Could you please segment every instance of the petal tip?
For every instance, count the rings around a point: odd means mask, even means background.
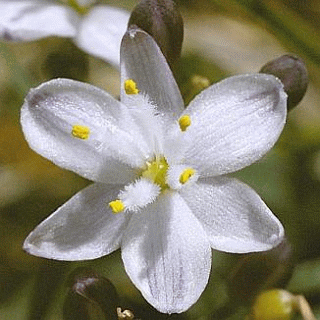
[[[138,37],[150,37],[151,39],[151,36],[146,32],[135,25],[131,25],[127,30],[123,38],[123,40],[127,39],[134,40]]]
[[[34,256],[43,257],[45,258],[46,256],[39,254],[39,250],[34,246],[30,240],[30,238],[32,235],[32,233],[30,233],[28,237],[25,240],[22,246],[22,249],[27,253]]]
[[[278,234],[272,234],[268,240],[271,249],[279,245],[285,238],[285,231],[283,226],[279,220],[277,220],[279,229]]]

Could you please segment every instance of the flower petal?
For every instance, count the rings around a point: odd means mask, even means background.
[[[30,147],[40,154],[63,168],[73,171],[91,180],[109,183],[126,183],[136,177],[136,171],[131,168],[139,168],[144,164],[145,158],[151,152],[139,130],[132,119],[128,109],[105,92],[91,85],[67,79],[56,79],[43,84],[29,92],[21,112],[21,121],[23,130]],[[79,129],[80,133],[73,133],[74,128]],[[87,130],[86,134],[82,134],[81,130]]]
[[[193,212],[202,224],[211,242],[211,246],[215,249],[228,252],[241,253],[260,251],[268,250],[278,245],[282,240],[284,236],[284,230],[282,225],[253,189],[235,179],[222,177],[216,178],[199,179],[197,183],[193,184],[190,188],[183,188],[180,193],[183,197]]]
[[[122,186],[118,186],[95,183],[79,192],[39,225],[29,234],[24,243],[24,249],[31,254],[51,259],[72,261],[77,260],[94,259],[108,254],[119,248],[121,239],[131,215],[129,214],[113,214],[107,203],[114,199]]]
[[[185,133],[193,142],[185,155],[186,163],[197,168],[202,175],[213,176],[235,171],[247,166],[262,157],[276,142],[284,126],[286,118],[286,95],[279,80],[273,76],[264,74],[254,74],[231,77],[212,86],[200,93],[191,103],[184,113],[190,116],[191,122]]]
[[[142,293],[146,300],[162,313],[179,313],[186,310],[195,303],[203,291],[207,283],[210,271],[211,261],[211,251],[210,246],[202,227],[193,215],[183,199],[176,192],[169,192],[159,196],[157,200],[139,213],[134,213],[124,236],[122,244],[122,256],[127,273],[133,282]]]
[[[78,15],[70,7],[52,3],[51,1],[37,0],[17,0],[3,1],[0,1],[0,38],[16,41],[28,41],[50,36],[74,37],[76,33],[76,28],[79,21]]]
[[[122,40],[120,56],[121,60],[121,101],[126,103],[127,96],[124,90],[124,82],[128,79],[133,79],[137,84],[138,89],[144,94],[146,94],[157,107],[158,111],[167,115],[172,118],[176,119],[179,114],[183,111],[184,107],[183,101],[178,87],[171,71],[161,51],[152,37],[145,32],[139,29],[129,29]]]
[[[126,31],[129,18],[129,14],[127,11],[103,5],[97,5],[90,10],[88,14],[84,16],[79,26],[78,33],[75,39],[75,41],[80,48],[89,53],[105,60],[118,67],[120,66],[120,48],[121,40]]]

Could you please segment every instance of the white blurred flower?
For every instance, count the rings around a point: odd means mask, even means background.
[[[129,17],[129,13],[121,9],[99,4],[92,6],[95,1],[91,0],[69,0],[64,3],[57,0],[0,0],[0,38],[12,41],[31,41],[50,36],[55,36],[68,37],[72,38],[77,45],[85,51],[117,66],[119,65],[119,50],[121,40],[126,30]]]
[[[91,85],[65,79],[52,80],[30,91],[22,108],[21,121],[25,136],[31,148],[61,167],[71,170],[95,182],[72,198],[38,226],[25,240],[24,249],[33,255],[60,260],[94,259],[108,254],[121,247],[126,272],[148,301],[161,312],[170,313],[183,312],[196,302],[207,284],[211,265],[211,248],[238,253],[268,250],[279,244],[285,234],[282,225],[253,190],[239,181],[225,175],[249,165],[263,156],[278,139],[286,120],[286,95],[280,82],[272,75],[258,74],[235,76],[207,88],[193,100],[186,110],[174,78],[159,48],[151,37],[139,29],[131,29],[124,36],[121,48],[121,103],[105,92]]]

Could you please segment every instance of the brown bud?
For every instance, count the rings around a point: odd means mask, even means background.
[[[275,286],[280,287],[284,287],[290,278],[293,270],[293,261],[291,245],[289,244],[287,240],[285,240],[275,248],[271,250],[263,252],[247,254],[240,257],[229,277],[228,285],[230,297],[241,304],[250,303],[256,294],[261,291]]]
[[[181,54],[183,38],[183,20],[179,11],[173,0],[142,0],[134,9],[131,14],[128,25],[128,27],[137,26],[152,36],[159,46],[171,67],[172,68],[179,59]]]
[[[70,320],[76,319],[80,320],[93,320],[98,319],[117,320],[117,308],[119,304],[119,299],[114,286],[109,280],[99,275],[92,270],[90,270],[81,268],[76,270],[71,276],[69,282],[69,290],[63,306],[63,320]]]
[[[288,96],[287,106],[289,110],[293,109],[300,102],[304,96],[306,92],[309,80],[308,77],[308,73],[305,65],[303,61],[297,56],[287,54],[271,61],[266,64],[261,68],[260,73],[272,74],[273,75],[280,79],[284,86],[284,89]]]
[[[49,53],[41,66],[41,70],[44,76],[49,79],[56,78],[68,78],[81,81],[85,81],[88,79],[89,71],[89,61],[87,55],[73,44],[69,41],[62,41],[64,42],[60,45],[53,51]]]

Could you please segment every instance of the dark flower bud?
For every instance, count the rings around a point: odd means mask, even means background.
[[[136,26],[147,32],[149,34],[154,38],[171,67],[172,68],[179,59],[181,54],[183,38],[183,20],[179,11],[173,0],[142,0],[133,10],[129,20],[128,27],[132,26]]]
[[[50,79],[55,78],[68,78],[81,81],[86,81],[88,77],[89,73],[89,63],[87,55],[73,44],[69,41],[63,41],[63,44],[59,46],[53,51],[48,54],[45,60],[41,66],[41,70],[46,78]]]
[[[243,255],[239,258],[229,277],[228,282],[229,294],[231,299],[241,304],[250,303],[257,293],[263,290],[273,287],[284,287],[290,279],[294,267],[291,246],[286,239],[275,248],[268,251]]]
[[[71,320],[75,319],[80,320],[93,320],[97,319],[116,320],[118,319],[117,312],[117,308],[119,305],[119,299],[115,288],[110,281],[91,270],[81,268],[76,270],[70,277],[69,282],[69,289],[63,307],[63,320]]]
[[[261,68],[260,73],[272,74],[280,79],[284,86],[284,89],[288,96],[287,106],[289,110],[293,109],[300,102],[304,96],[306,92],[309,80],[308,77],[308,73],[305,65],[303,61],[299,57],[292,55],[284,55],[280,57],[271,61],[266,64]]]

